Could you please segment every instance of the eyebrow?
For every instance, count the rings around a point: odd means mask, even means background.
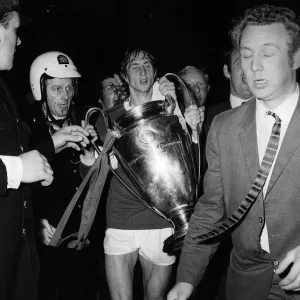
[[[263,47],[273,47],[277,49],[279,49],[279,46],[277,44],[271,43],[266,43],[261,46]],[[240,49],[241,50],[245,50],[254,51],[250,48],[245,46],[241,46]]]

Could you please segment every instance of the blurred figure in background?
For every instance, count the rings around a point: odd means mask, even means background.
[[[124,84],[122,80],[118,74],[114,74],[113,77],[109,77],[102,80],[101,85],[101,95],[98,101],[98,102],[102,104],[103,109],[107,110],[111,108],[124,102],[128,97],[129,96]]]
[[[196,67],[192,66],[185,66],[178,74],[188,86],[198,107],[204,106],[206,103],[208,93],[210,89],[209,79],[209,75],[202,69],[197,69]],[[191,103],[186,103],[185,105],[186,107]]]

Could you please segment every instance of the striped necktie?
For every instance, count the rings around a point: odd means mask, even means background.
[[[267,115],[272,115],[275,119],[268,145],[258,172],[254,181],[245,199],[241,204],[237,210],[225,221],[219,226],[211,231],[207,233],[194,238],[198,243],[206,241],[219,235],[223,233],[236,224],[241,220],[248,211],[257,198],[265,183],[275,158],[279,143],[281,126],[281,119],[274,113],[268,110]]]

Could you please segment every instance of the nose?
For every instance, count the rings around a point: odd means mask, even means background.
[[[251,70],[254,72],[261,71],[263,68],[260,56],[258,55],[253,55],[252,61],[251,64]]]
[[[62,99],[66,100],[69,99],[70,95],[69,96],[69,91],[66,89],[64,89],[62,95]]]
[[[141,74],[141,75],[145,75],[146,74],[146,70],[144,66],[142,66],[140,70]]]

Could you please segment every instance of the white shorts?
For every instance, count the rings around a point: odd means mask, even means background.
[[[156,229],[150,230],[125,230],[108,228],[105,233],[104,246],[104,250],[105,254],[112,255],[121,255],[130,253],[138,250],[140,255],[146,259],[154,264],[164,266],[170,265],[174,263],[176,259],[174,255],[169,255],[162,251],[163,245],[164,240],[174,233],[173,228]]]

